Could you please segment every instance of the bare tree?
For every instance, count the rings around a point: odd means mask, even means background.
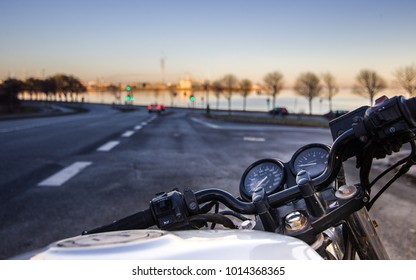
[[[217,100],[216,104],[216,108],[218,111],[219,107],[219,100],[220,96],[224,89],[224,88],[221,81],[217,80],[218,81],[214,81],[212,85],[212,89]]]
[[[338,87],[337,87],[335,78],[331,73],[327,72],[327,73],[322,74],[322,79],[324,83],[327,90],[327,96],[329,104],[329,109],[331,113],[333,109],[332,106],[332,99],[335,94],[339,91]]]
[[[174,103],[174,99],[177,95],[177,86],[176,84],[172,84],[168,86],[170,96],[171,100],[171,107],[173,107]]]
[[[416,69],[415,65],[411,65],[409,66],[400,68],[395,72],[395,76],[397,80],[397,81],[402,88],[406,90],[407,93],[411,96],[412,96],[416,95]]]
[[[284,84],[283,76],[280,72],[276,71],[274,72],[269,73],[264,77],[264,81],[266,84],[267,90],[269,91],[268,95],[272,96],[273,100],[272,103],[274,109],[276,106],[276,97],[283,88]]]
[[[246,111],[246,101],[247,97],[250,93],[252,89],[252,82],[248,79],[243,79],[240,83],[241,94],[243,97],[243,111]]]
[[[20,101],[18,97],[19,93],[22,93],[25,89],[25,85],[23,81],[17,79],[11,78],[10,78],[2,82],[0,85],[0,112],[2,111],[2,107],[8,111],[10,113],[11,113],[18,109],[20,105]]]
[[[380,76],[374,71],[365,69],[360,71],[356,78],[357,83],[353,87],[353,93],[366,97],[370,97],[370,102],[372,106],[374,99],[375,95],[386,88],[387,84],[384,79]]]
[[[319,96],[322,89],[322,86],[320,85],[320,81],[318,76],[313,73],[309,72],[305,72],[307,73],[302,73],[297,79],[294,88],[295,90],[298,94],[307,98],[309,102],[309,114],[312,114],[312,104],[313,98]]]
[[[33,95],[37,96],[38,93],[42,90],[41,87],[42,80],[34,78],[30,77],[32,78],[25,79],[27,80],[24,83],[24,88],[30,95],[30,99],[33,100]]]
[[[106,87],[106,91],[109,91],[114,96],[115,100],[114,104],[115,103],[119,103],[120,104],[121,102],[120,97],[121,99],[120,92],[120,86],[118,86],[114,84],[111,84]]]
[[[52,77],[50,77],[43,80],[42,79],[41,90],[45,95],[46,97],[47,102],[48,101],[52,100],[53,96],[54,98],[57,91],[57,88],[55,79]]]
[[[67,100],[67,95],[70,90],[70,81],[69,76],[62,74],[55,74],[53,77],[55,80],[56,85],[57,93],[59,97],[60,101],[62,101],[62,94],[65,98],[65,103]]]
[[[73,76],[68,76],[67,79],[69,84],[68,86],[68,90],[70,94],[71,100],[71,102],[74,102],[74,99],[77,103],[78,101],[78,95],[87,91],[86,87],[81,83],[79,79]]]
[[[238,79],[232,74],[228,74],[223,77],[222,81],[224,85],[225,92],[225,96],[228,102],[228,111],[230,115],[231,113],[231,100],[232,96],[238,85]]]
[[[206,94],[206,105],[209,106],[209,96],[210,82],[209,80],[205,80],[203,84],[202,85],[204,90]]]

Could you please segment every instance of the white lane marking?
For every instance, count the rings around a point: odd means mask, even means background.
[[[220,126],[205,122],[199,119],[195,118],[191,118],[192,121],[193,119],[193,121],[204,125],[211,128],[217,129],[221,128]]]
[[[80,172],[85,168],[93,163],[91,162],[76,162],[65,168],[53,175],[38,184],[38,186],[60,186]]]
[[[123,137],[128,137],[132,136],[135,132],[130,130],[125,132],[120,136]]]
[[[144,126],[148,124],[147,122],[142,122],[141,125]]]
[[[44,126],[46,124],[34,124],[32,125],[27,125],[19,126],[8,128],[6,128],[0,129],[0,133],[5,133],[17,131],[28,129],[36,128]]]
[[[138,125],[134,127],[134,130],[139,130],[143,127],[140,125]]]
[[[97,149],[97,151],[100,151],[105,152],[109,151],[119,144],[121,142],[119,141],[110,141],[108,142]]]
[[[265,142],[266,140],[265,138],[259,137],[244,137],[243,140],[245,141],[260,142]]]
[[[18,127],[10,128],[0,129],[0,133],[6,133],[10,132],[17,131],[29,128],[32,128],[36,126],[31,127],[33,126],[26,126],[28,127],[20,126],[22,127]]]

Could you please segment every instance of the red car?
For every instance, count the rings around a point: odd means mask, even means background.
[[[148,105],[148,112],[150,113],[155,112],[160,113],[164,111],[165,111],[165,106],[163,104],[159,104],[156,103]]]
[[[268,112],[272,115],[276,115],[285,116],[289,114],[288,110],[284,107],[277,107],[273,109]]]

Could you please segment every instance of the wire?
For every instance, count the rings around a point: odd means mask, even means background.
[[[218,214],[219,210],[219,204],[217,201],[215,204],[215,208],[214,213],[217,214]],[[211,228],[212,229],[214,229],[216,225],[216,224],[215,220],[213,223],[212,221]]]
[[[232,211],[223,211],[219,212],[219,214],[224,215],[230,215],[243,221],[247,220],[251,220],[250,219],[244,216],[239,213]]]
[[[207,203],[200,208],[200,212],[203,213],[209,213],[207,212],[211,211],[212,207],[213,207],[219,203],[216,201],[212,201],[208,203]]]
[[[370,210],[373,205],[375,202],[381,195],[388,188],[400,177],[408,171],[404,171],[405,167],[406,166],[402,166],[402,168],[396,173],[394,177],[390,179],[388,183],[377,193],[374,197],[366,206],[367,210]]]
[[[410,155],[404,159],[399,161],[400,162],[401,162],[405,160],[408,160],[404,162],[399,170],[387,183],[373,198],[366,206],[367,210],[370,210],[371,208],[379,197],[393,184],[396,180],[407,172],[408,172],[411,166],[415,164],[416,164],[416,150],[415,148],[416,146],[413,140],[411,143],[412,149],[412,151]],[[400,165],[399,163],[397,166]]]
[[[217,224],[217,223],[222,225],[225,227],[232,229],[236,229],[236,227],[234,223],[228,218],[222,215],[218,214],[201,214],[193,216],[192,215],[189,219],[189,220],[191,223],[198,222],[209,222]]]
[[[230,215],[235,217],[243,221],[248,220],[250,219],[234,211],[229,210],[219,211],[219,204],[217,201],[213,201],[209,203],[208,203],[201,207],[201,213],[207,214],[215,205],[214,212],[215,214],[219,214],[224,216],[226,215]],[[216,225],[216,224],[215,220],[211,225],[211,229],[214,229]]]
[[[385,170],[380,174],[369,184],[369,188],[370,188],[380,179],[388,173],[397,167],[407,162],[412,159],[412,158],[416,152],[416,146],[414,141],[410,142],[412,150],[410,155],[400,160],[393,165],[389,167],[389,168]]]

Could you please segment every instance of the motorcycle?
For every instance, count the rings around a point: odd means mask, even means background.
[[[289,162],[268,158],[257,161],[248,167],[242,176],[239,188],[240,196],[236,197],[221,189],[207,189],[195,192],[186,187],[181,193],[178,189],[158,194],[151,200],[148,208],[125,218],[95,229],[84,231],[81,235],[54,243],[45,249],[19,256],[25,259],[283,259],[345,259],[388,259],[388,255],[378,235],[368,212],[380,196],[401,176],[405,174],[416,161],[416,98],[405,99],[402,95],[389,98],[384,97],[376,101],[374,107],[364,106],[333,120],[329,124],[334,141],[332,146],[315,143],[303,147],[296,151]],[[370,173],[373,161],[399,151],[406,144],[411,147],[408,155],[370,181]],[[352,184],[347,182],[343,166],[344,162],[356,158],[356,177],[359,182]],[[399,169],[385,186],[375,194],[372,193],[374,184],[394,169]]]

